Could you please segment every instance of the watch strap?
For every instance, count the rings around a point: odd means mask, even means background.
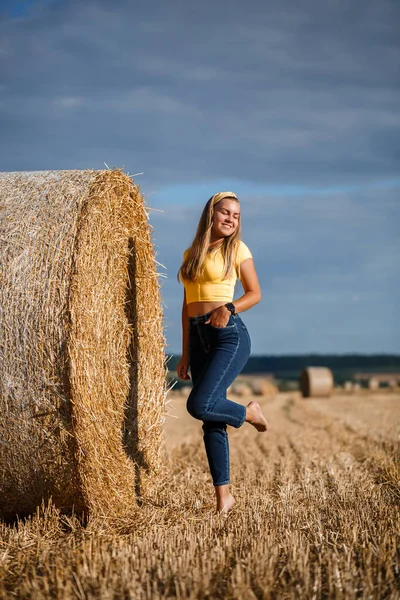
[[[229,302],[230,303],[226,303],[225,305],[231,313],[232,315],[236,313],[235,305],[233,303]]]

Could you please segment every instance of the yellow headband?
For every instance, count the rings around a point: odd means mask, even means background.
[[[232,192],[228,191],[229,192],[220,192],[216,194],[212,197],[212,200],[211,205],[213,206],[218,202],[223,199],[228,197],[231,198],[238,200],[237,196]]]

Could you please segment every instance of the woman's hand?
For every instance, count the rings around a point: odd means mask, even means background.
[[[177,374],[178,378],[179,378],[186,381],[190,380],[190,376],[188,374],[189,362],[188,358],[187,358],[183,356],[182,357],[177,366]]]
[[[213,311],[209,318],[204,324],[210,324],[214,327],[222,328],[226,326],[229,320],[231,313],[229,309],[224,305],[221,306]]]

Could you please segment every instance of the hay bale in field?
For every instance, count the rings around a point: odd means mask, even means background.
[[[321,367],[308,367],[301,372],[300,379],[300,387],[303,397],[329,397],[333,390],[334,381],[332,373],[329,368]]]
[[[252,391],[251,387],[248,383],[242,382],[234,382],[231,387],[230,389],[230,393],[242,397],[248,397],[252,395]]]
[[[369,379],[368,384],[368,388],[371,390],[375,390],[379,389],[380,385],[379,379],[373,377]]]
[[[45,498],[52,497],[55,504],[63,509],[84,510],[96,515],[121,516],[135,506],[137,494],[151,489],[154,474],[161,466],[165,383],[164,341],[158,278],[146,208],[138,187],[121,171],[87,171],[0,173],[0,516],[30,513]]]
[[[192,389],[192,387],[187,385],[185,387],[185,385],[181,387],[179,391],[182,396],[187,397],[190,393]]]
[[[277,395],[278,391],[277,387],[271,381],[266,378],[254,378],[251,382],[251,387],[253,395],[259,395],[265,397],[273,398]]]
[[[353,390],[353,382],[351,381],[346,381],[344,384],[344,390],[348,392],[352,392]]]
[[[391,389],[397,390],[399,386],[398,387],[398,383],[397,379],[392,379],[388,381],[388,387]]]

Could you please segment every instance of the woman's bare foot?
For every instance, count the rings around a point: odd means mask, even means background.
[[[246,421],[252,425],[260,432],[266,432],[268,428],[268,423],[265,417],[262,412],[261,408],[258,402],[252,401],[246,406]]]
[[[234,497],[230,494],[229,496],[223,503],[217,502],[217,512],[220,514],[227,514],[232,508],[235,503],[235,501]]]
[[[230,511],[234,504],[235,500],[229,490],[229,484],[219,486],[215,486],[216,497],[217,501],[217,512],[221,514],[226,514]]]

